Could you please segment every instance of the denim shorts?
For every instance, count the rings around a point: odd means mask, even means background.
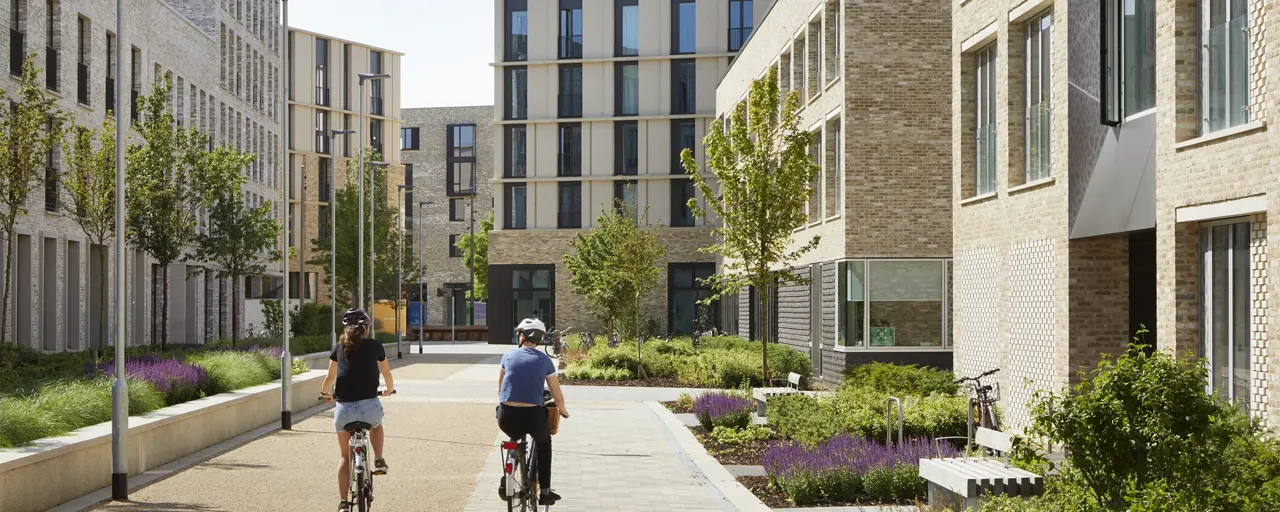
[[[337,402],[334,412],[334,427],[336,432],[343,432],[346,424],[358,421],[367,423],[375,427],[379,426],[384,416],[383,407],[378,397],[351,402]]]

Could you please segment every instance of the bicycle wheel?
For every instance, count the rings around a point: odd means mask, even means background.
[[[357,475],[357,507],[359,512],[369,512],[368,490],[366,486],[366,476],[364,472],[359,472]]]
[[[526,469],[523,473],[523,483],[524,499],[522,503],[522,512],[536,512],[538,503],[538,498],[539,492],[537,482],[537,471],[536,442],[530,441],[526,454],[521,454],[526,457]]]
[[[507,488],[505,498],[508,512],[515,512],[517,506],[516,504],[517,500],[523,502],[523,489],[518,490]],[[514,475],[522,475],[523,467],[523,459],[517,454],[514,461],[514,466],[512,470]],[[506,482],[506,476],[504,473],[504,485]]]

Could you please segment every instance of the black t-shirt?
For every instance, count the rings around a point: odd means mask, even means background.
[[[338,402],[353,402],[377,397],[380,378],[379,362],[386,360],[385,350],[382,344],[372,339],[365,338],[353,353],[348,356],[341,343],[332,351],[330,359],[337,362],[338,368],[334,396]]]

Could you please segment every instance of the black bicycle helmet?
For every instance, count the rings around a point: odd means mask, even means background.
[[[351,308],[344,313],[343,318],[343,326],[368,326],[371,320],[368,314],[363,309],[357,308]]]

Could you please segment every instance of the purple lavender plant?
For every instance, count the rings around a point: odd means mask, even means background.
[[[714,426],[726,426],[736,428],[746,428],[750,423],[750,415],[753,408],[753,400],[743,395],[727,393],[705,393],[695,399],[692,408],[693,412],[703,427],[708,430],[712,430]]]
[[[127,376],[149,382],[166,397],[166,404],[171,405],[199,398],[207,388],[210,381],[206,371],[199,366],[172,359],[162,359],[151,355],[127,360],[125,364],[125,372]],[[113,375],[115,371],[114,361],[103,364],[99,370],[100,374]]]
[[[797,504],[818,502],[823,500],[848,501],[868,497],[879,501],[918,499],[922,487],[918,475],[918,465],[921,458],[958,456],[958,451],[948,444],[935,448],[930,440],[923,438],[906,440],[899,447],[889,447],[871,440],[842,434],[812,448],[795,441],[778,441],[770,445],[763,454],[763,465],[769,478]]]

